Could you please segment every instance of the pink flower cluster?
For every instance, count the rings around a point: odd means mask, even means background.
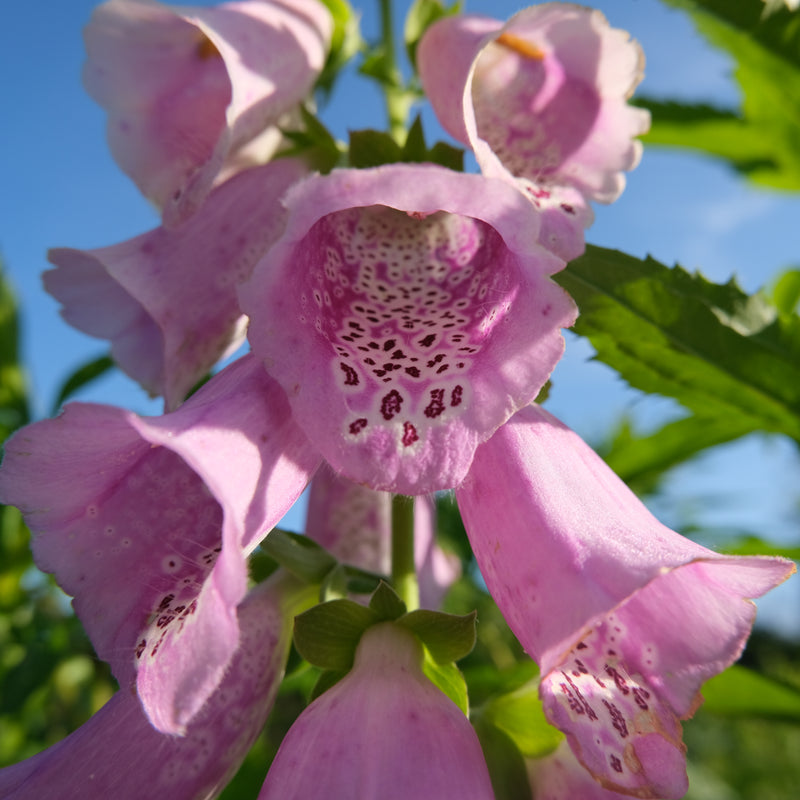
[[[582,251],[592,203],[616,200],[639,155],[649,116],[626,102],[642,75],[641,49],[595,11],[557,2],[526,9],[506,22],[458,14],[429,28],[417,51],[421,82],[444,129],[474,152],[481,174],[462,174],[430,163],[313,174],[302,159],[279,157],[281,130],[297,118],[324,64],[333,28],[327,8],[315,0],[239,0],[211,8],[172,8],[147,0],[109,0],[96,10],[86,30],[86,89],[108,112],[108,140],[115,160],[162,213],[162,226],[126,242],[90,251],[56,248],[44,282],[72,326],[108,340],[119,367],[166,403],[163,417],[145,418],[111,407],[73,402],[59,417],[30,425],[8,441],[0,474],[0,500],[20,507],[32,531],[35,559],[69,594],[99,656],[110,663],[121,690],[90,722],[52,749],[0,773],[3,798],[41,798],[58,779],[60,797],[126,797],[151,796],[211,797],[220,791],[264,723],[284,669],[294,612],[310,602],[307,589],[283,577],[248,591],[247,559],[313,479],[307,532],[341,559],[379,572],[387,570],[390,492],[416,496],[417,560],[424,604],[435,608],[458,570],[434,541],[430,495],[454,488],[470,541],[488,588],[516,636],[541,668],[540,694],[548,720],[566,734],[568,744],[530,771],[542,797],[681,797],[687,789],[681,722],[697,708],[701,683],[737,660],[753,623],[755,598],[787,578],[795,567],[783,558],[722,557],[661,526],[587,445],[534,402],[564,350],[561,329],[575,322],[576,305],[550,278]],[[303,711],[282,746],[259,797],[491,798],[493,792],[477,738],[463,713],[424,676],[421,645],[409,631],[388,621],[364,633],[351,672]],[[243,342],[246,333],[252,349],[183,402],[193,385]]]

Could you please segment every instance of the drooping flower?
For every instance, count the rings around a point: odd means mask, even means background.
[[[581,439],[538,406],[523,409],[478,450],[468,476],[456,495],[474,552],[489,589],[518,640],[541,667],[540,693],[548,720],[565,732],[575,755],[605,788],[642,797],[679,799],[687,790],[681,720],[690,717],[701,701],[700,685],[738,659],[756,616],[751,598],[760,596],[796,571],[792,562],[782,558],[724,556],[701,547],[661,525],[627,487]]]
[[[113,157],[146,196],[163,212],[164,224],[171,227],[198,209],[230,155],[259,136],[307,96],[324,63],[332,30],[332,18],[324,5],[316,0],[244,0],[211,7],[170,7],[151,0],[109,0],[94,11],[84,34],[88,58],[83,76],[87,91],[108,113],[107,135]]]
[[[57,268],[44,273],[44,288],[62,303],[62,316],[77,329],[111,341],[111,353],[120,367],[153,395],[164,395],[168,411],[177,407],[194,384],[220,359],[236,349],[244,341],[246,322],[239,308],[235,284],[247,278],[253,266],[283,230],[286,212],[279,200],[288,187],[308,173],[304,163],[293,159],[280,159],[265,166],[247,170],[216,188],[196,214],[174,229],[158,228],[117,245],[86,251],[67,248],[52,249],[47,256]]]
[[[545,3],[522,10],[506,22],[473,15],[460,15],[444,18],[429,28],[418,47],[418,63],[423,86],[445,130],[472,149],[484,174],[515,179],[545,214],[541,241],[567,260],[583,250],[582,230],[593,221],[588,201],[613,202],[624,188],[623,172],[637,166],[642,145],[633,138],[647,131],[650,117],[646,111],[629,106],[626,102],[642,77],[644,59],[640,48],[625,31],[611,28],[601,12],[566,3]]]
[[[421,644],[409,630],[390,622],[369,627],[361,637],[352,670],[330,689],[313,701],[300,715],[286,735],[268,773],[258,800],[305,800],[365,797],[387,800],[438,800],[455,796],[463,800],[491,800],[493,793],[478,739],[462,711],[433,684],[422,672],[423,653]]]
[[[220,683],[187,727],[183,737],[158,732],[145,715],[136,692],[124,686],[88,722],[57,744],[19,764],[0,770],[0,795],[6,800],[37,800],[58,795],[59,800],[83,800],[87,798],[133,800],[144,797],[216,798],[238,768],[266,720],[281,681],[291,640],[292,619],[308,590],[277,576],[253,589],[237,609],[240,644]]]
[[[286,195],[289,217],[284,235],[255,267],[251,279],[240,287],[241,306],[250,319],[249,336],[254,353],[284,388],[297,421],[334,469],[371,488],[418,495],[457,485],[466,472],[476,446],[522,406],[533,400],[564,350],[560,328],[572,324],[576,309],[568,296],[547,277],[565,264],[536,243],[540,217],[522,195],[504,181],[453,172],[433,165],[394,165],[370,170],[342,170],[301,182]]]
[[[379,574],[388,575],[391,570],[392,494],[370,489],[335,474],[329,466],[323,465],[316,473],[311,484],[305,532],[339,560]],[[422,495],[414,498],[414,546],[421,607],[431,609],[438,608],[448,587],[459,577],[460,563],[454,555],[445,553],[435,542],[435,503],[431,497]]]
[[[0,501],[19,506],[32,533],[35,562],[42,570],[54,573],[60,586],[74,597],[73,604],[100,658],[108,661],[124,693],[134,684],[153,726],[167,733],[181,733],[221,681],[240,640],[235,610],[246,593],[247,573],[245,559],[300,495],[320,460],[294,422],[283,392],[252,357],[244,357],[225,369],[176,411],[158,418],[143,418],[113,407],[79,403],[68,404],[61,416],[22,428],[7,442],[0,472]]]

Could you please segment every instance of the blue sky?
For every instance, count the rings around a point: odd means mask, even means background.
[[[0,198],[0,250],[23,307],[23,348],[39,416],[47,414],[59,385],[78,366],[106,351],[105,345],[71,329],[58,316],[57,304],[41,290],[40,274],[47,266],[45,251],[54,246],[89,248],[113,244],[157,225],[157,216],[110,159],[104,137],[104,114],[82,91],[79,72],[84,58],[81,31],[96,3],[89,0],[41,0],[35,3],[14,3],[3,10],[4,45],[0,53],[2,108],[0,147],[4,185]],[[723,165],[684,153],[647,149],[640,167],[630,175],[626,192],[614,206],[599,208],[588,241],[699,270],[720,282],[735,274],[745,289],[754,290],[800,259],[796,225],[800,215],[800,198],[750,187]],[[709,525],[744,527],[777,541],[798,543],[800,461],[793,445],[776,437],[755,436],[706,454],[698,463],[673,471],[657,508],[665,522],[677,525],[689,515]],[[643,46],[647,57],[646,79],[639,91],[648,95],[735,104],[738,98],[728,59],[705,46],[686,16],[653,0],[607,0],[596,4],[616,27],[628,29]],[[590,441],[597,441],[624,410],[648,427],[680,412],[673,402],[642,397],[628,389],[603,365],[590,361],[591,348],[570,337],[567,355],[555,374],[549,409]],[[385,126],[380,98],[365,81],[350,74],[342,83],[322,117],[337,136],[344,139],[348,129]],[[81,399],[124,405],[142,413],[159,414],[161,404],[149,400],[123,375],[100,381],[81,395]],[[787,630],[800,630],[800,580],[778,589],[764,605],[765,615]],[[523,6],[506,0],[466,0],[467,10],[504,18]],[[375,34],[377,0],[356,3],[362,10],[365,33]]]

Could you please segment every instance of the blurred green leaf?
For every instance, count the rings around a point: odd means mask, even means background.
[[[435,685],[460,708],[466,716],[469,712],[469,702],[466,683],[462,674],[454,663],[440,663],[433,659],[426,650],[423,666],[423,671],[430,681]]]
[[[447,6],[438,0],[414,0],[410,7],[405,20],[404,29],[404,38],[409,60],[416,71],[416,52],[420,41],[425,32],[433,23],[442,18],[455,15],[463,9],[463,3],[459,1]]]
[[[791,269],[783,272],[775,282],[771,292],[772,301],[781,313],[786,314],[792,314],[798,312],[800,304],[800,270],[796,269]]]
[[[61,386],[53,405],[52,414],[57,414],[63,403],[82,388],[88,385],[114,367],[114,362],[110,356],[104,355],[84,364],[71,374]]]
[[[330,93],[339,73],[346,63],[350,61],[363,46],[363,40],[360,33],[359,16],[346,0],[321,0],[331,13],[334,24],[330,51],[325,65],[316,85],[326,94]]]
[[[0,260],[0,444],[15,430],[29,421],[29,413],[25,375],[19,360],[19,323],[16,299],[6,278],[3,265]]]
[[[800,14],[785,7],[771,6],[768,14],[763,0],[664,0],[668,4],[688,11],[699,31],[714,45],[729,53],[736,62],[735,76],[743,94],[741,110],[719,109],[703,105],[688,105],[647,100],[642,102],[653,113],[653,124],[644,142],[697,149],[725,159],[754,182],[778,188],[800,190],[800,94]]]
[[[461,616],[424,609],[418,609],[407,614],[399,619],[397,623],[412,631],[423,643],[438,665],[460,660],[472,652],[476,639],[476,612]]]
[[[617,370],[630,385],[641,390],[672,397],[698,416],[729,420],[729,431],[763,430],[784,433],[800,441],[800,317],[780,315],[763,295],[748,296],[733,282],[714,285],[699,274],[689,274],[678,266],[671,269],[649,257],[643,260],[612,250],[589,246],[585,255],[573,261],[554,278],[575,298],[581,312],[574,329],[588,338],[595,349],[597,358]]]
[[[734,665],[704,684],[702,691],[705,711],[720,714],[739,716],[753,716],[783,719],[800,723],[800,691],[792,687],[785,685],[739,665]]]
[[[481,715],[472,721],[480,742],[490,775],[495,800],[531,800],[532,796],[531,787],[524,758],[510,736]]]

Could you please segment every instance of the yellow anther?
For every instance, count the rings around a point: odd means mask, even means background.
[[[546,54],[533,43],[514,34],[507,32],[503,32],[495,41],[499,44],[504,46],[518,53],[524,57],[534,60],[543,60]]]

